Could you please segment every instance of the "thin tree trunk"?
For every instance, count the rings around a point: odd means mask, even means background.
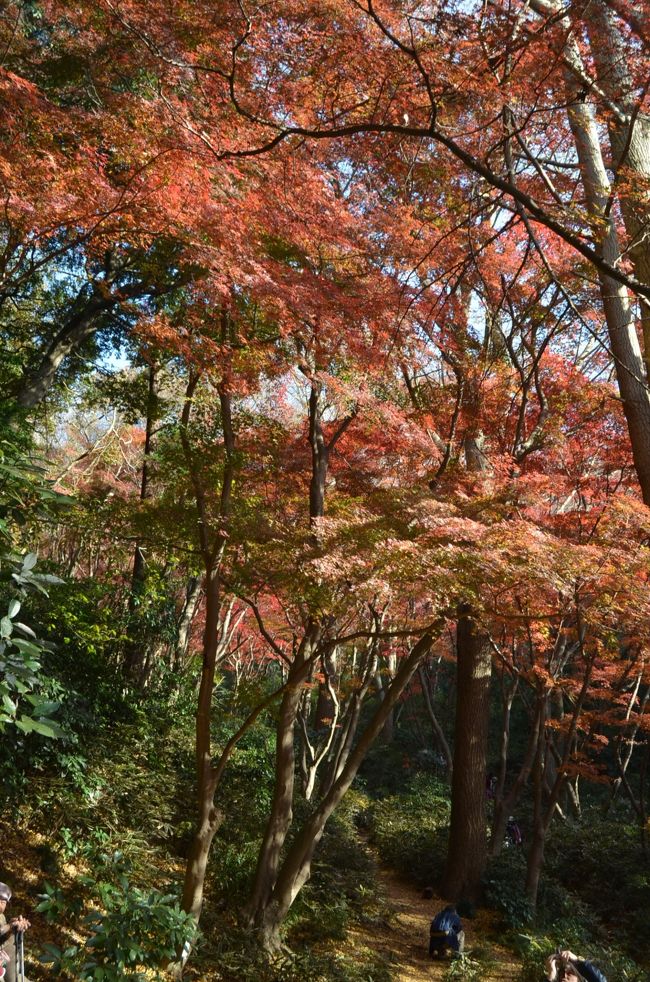
[[[640,177],[639,186],[647,187],[650,176],[650,115],[639,110],[635,86],[628,70],[629,44],[622,36],[612,11],[604,0],[592,0],[581,10],[588,26],[591,47],[599,86],[619,112],[610,114],[608,127],[613,169],[616,176],[621,169],[632,172]],[[646,191],[634,197],[628,193],[619,195],[622,213],[630,244],[629,252],[636,278],[645,285],[650,285],[650,252],[647,245],[647,230],[650,217],[650,204]],[[645,298],[639,297],[646,376],[650,378],[650,305]]]
[[[205,874],[212,840],[221,820],[221,814],[214,804],[216,777],[212,765],[211,732],[212,704],[215,674],[219,649],[219,631],[221,600],[221,566],[228,538],[227,527],[230,512],[235,469],[235,447],[230,394],[222,383],[219,393],[225,452],[219,508],[219,527],[211,542],[205,490],[199,464],[191,448],[188,426],[198,375],[192,374],[188,383],[181,419],[180,435],[185,457],[194,488],[198,514],[198,536],[205,567],[204,585],[206,614],[203,638],[202,666],[197,706],[195,745],[197,780],[197,823],[186,868],[183,892],[183,909],[194,916],[198,924],[202,908]]]
[[[624,731],[617,738],[614,749],[616,762],[620,772],[619,776],[615,779],[609,799],[603,810],[604,814],[608,812],[623,782],[637,742],[637,737],[640,726],[640,721],[650,700],[650,685],[645,692],[639,708],[637,720],[627,738],[627,747],[624,757],[621,757],[621,747],[624,736]],[[626,714],[626,722],[630,718],[642,679],[642,674],[640,672]]]
[[[626,287],[599,269],[598,274],[601,294],[617,380],[628,428],[634,463],[644,502],[650,505],[650,394],[646,385],[645,365],[637,334],[633,308]],[[611,186],[605,166],[593,107],[584,100],[583,84],[578,76],[585,74],[580,51],[567,16],[560,18],[560,23],[567,36],[564,52],[566,66],[564,71],[569,123],[573,135],[582,177],[587,207],[595,228],[601,230],[599,245],[602,257],[610,267],[618,267],[622,257],[610,202]],[[531,0],[531,8],[547,16],[560,14],[562,10],[558,3],[545,0]]]
[[[179,671],[186,661],[189,648],[191,629],[202,595],[200,578],[192,575],[187,582],[185,598],[177,624],[177,635],[173,653],[172,663],[175,671]]]
[[[578,722],[590,684],[593,670],[594,656],[585,653],[584,642],[586,634],[579,609],[576,608],[579,645],[580,651],[585,662],[585,669],[580,691],[574,702],[569,726],[564,741],[563,753],[556,769],[556,776],[548,795],[548,800],[544,803],[545,769],[548,752],[546,737],[546,723],[548,715],[549,694],[545,691],[539,692],[538,699],[539,734],[534,772],[535,789],[534,802],[533,834],[528,856],[526,884],[527,895],[533,909],[536,908],[539,884],[544,855],[545,840],[554,815],[558,807],[560,795],[567,780],[567,768],[575,747]]]
[[[141,687],[144,680],[146,657],[146,646],[150,639],[138,636],[138,609],[145,586],[146,576],[146,564],[141,542],[135,543],[128,611],[130,625],[135,631],[136,636],[127,642],[125,657],[125,674],[130,681]],[[150,496],[150,458],[152,450],[152,438],[157,398],[156,385],[156,366],[151,362],[148,372],[148,392],[146,413],[145,436],[139,498],[141,504]]]
[[[515,780],[508,792],[501,797],[497,797],[495,804],[495,812],[490,841],[490,855],[494,857],[500,854],[503,843],[509,815],[513,810],[518,801],[522,791],[528,780],[535,761],[538,738],[539,719],[535,716],[532,726],[523,762]]]
[[[296,722],[304,687],[321,633],[321,626],[315,622],[310,622],[300,647],[289,670],[286,689],[281,702],[276,730],[276,748],[274,792],[270,813],[259,854],[251,896],[246,909],[246,918],[250,924],[257,923],[268,902],[275,885],[282,851],[293,818],[293,795],[295,775],[295,758],[294,737]]]
[[[312,522],[324,516],[325,506],[325,496],[329,454],[322,427],[322,417],[323,385],[314,381],[311,387],[309,409],[309,439],[312,457],[309,507]]]
[[[262,942],[268,950],[276,950],[280,942],[280,927],[290,908],[310,875],[314,852],[323,834],[327,821],[346,793],[371,745],[381,731],[390,712],[394,707],[408,684],[420,661],[429,652],[433,639],[428,633],[415,645],[398,670],[385,698],[376,711],[351,754],[339,777],[294,841],[283,864],[271,897],[264,910],[259,925]]]
[[[195,748],[197,777],[197,824],[191,846],[185,874],[183,894],[183,909],[194,916],[198,924],[202,908],[205,874],[212,840],[222,819],[222,815],[214,806],[214,780],[212,768],[211,737],[212,700],[219,642],[219,620],[221,601],[220,562],[205,572],[206,617],[203,638],[203,660],[197,707]]]
[[[376,673],[378,644],[376,635],[371,640],[367,648],[365,661],[360,673],[362,680],[361,686],[351,695],[341,728],[337,746],[329,765],[322,789],[323,798],[327,795],[344,770],[353,747],[361,715],[362,707]],[[375,623],[378,631],[380,624],[379,619]]]
[[[648,860],[649,856],[648,844],[647,840],[648,824],[646,800],[646,779],[650,762],[650,741],[647,741],[646,752],[641,768],[639,783],[640,809],[639,819],[641,843],[642,848],[645,859]]]
[[[421,664],[418,670],[423,695],[428,716],[436,739],[437,745],[442,752],[446,762],[446,776],[449,783],[452,784],[453,770],[453,759],[449,745],[439,721],[436,716],[428,686],[428,681],[423,667]]]
[[[385,697],[385,693],[390,690],[390,685],[395,674],[396,664],[396,657],[393,652],[389,652],[387,656],[384,669],[379,668],[376,674],[376,680],[378,695],[382,701]],[[390,746],[394,740],[396,717],[395,719],[395,708],[388,715],[382,731],[380,739],[382,743]],[[387,684],[384,679],[384,675],[390,680]]]
[[[546,757],[545,738],[545,730],[548,700],[546,693],[541,693],[537,699],[537,734],[534,765],[533,769],[534,785],[532,835],[527,860],[526,893],[533,907],[536,905],[540,877],[543,864],[546,832],[544,808],[544,769]]]

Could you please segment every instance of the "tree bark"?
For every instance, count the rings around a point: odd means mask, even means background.
[[[641,186],[647,187],[650,176],[650,115],[639,110],[633,81],[628,70],[629,46],[619,29],[613,12],[604,0],[593,0],[583,7],[583,15],[586,21],[599,85],[610,101],[621,111],[617,114],[609,113],[608,128],[612,160],[612,168],[616,177],[622,168],[639,176]],[[650,285],[650,254],[646,239],[650,210],[650,201],[646,190],[642,197],[632,197],[629,193],[619,194],[621,209],[630,245],[629,251],[636,278],[646,285]],[[646,377],[650,378],[650,305],[645,298],[639,297]]]
[[[537,699],[537,734],[533,772],[534,778],[534,785],[532,833],[527,859],[526,892],[531,905],[535,907],[537,899],[540,877],[543,864],[546,833],[546,825],[544,809],[544,769],[546,756],[545,737],[545,730],[548,708],[548,696],[542,692]]]
[[[325,509],[325,496],[329,454],[322,427],[322,413],[323,387],[321,383],[313,381],[311,386],[309,408],[309,441],[311,449],[312,461],[310,488],[310,517],[312,521],[323,517]]]
[[[378,696],[382,701],[385,697],[385,693],[390,690],[390,685],[395,675],[396,665],[396,656],[393,652],[389,652],[386,656],[384,668],[379,667],[376,673],[375,678]],[[395,710],[393,708],[387,717],[380,738],[381,742],[389,746],[393,743],[395,732]],[[389,681],[385,682],[385,676]]]
[[[296,722],[304,687],[321,633],[321,626],[312,621],[308,626],[299,649],[290,668],[286,688],[281,702],[276,730],[276,748],[274,792],[270,813],[259,854],[251,896],[246,909],[246,918],[250,924],[258,922],[267,904],[275,886],[282,851],[293,817],[293,796],[295,777],[295,754],[294,739]]]
[[[424,700],[428,716],[432,726],[437,745],[444,757],[446,762],[446,776],[449,783],[452,784],[453,776],[453,758],[449,744],[435,712],[424,667],[420,665],[418,671]]]
[[[175,671],[180,671],[187,658],[189,648],[191,628],[202,596],[200,578],[196,576],[191,576],[188,581],[186,587],[185,599],[177,623],[177,635],[172,658],[172,664]]]
[[[462,898],[473,900],[479,896],[481,879],[487,858],[485,776],[486,772],[490,685],[492,668],[491,651],[485,639],[477,630],[470,606],[465,604],[460,607],[457,628],[457,692],[449,847],[442,889],[446,896],[455,900]]]
[[[607,323],[611,349],[615,359],[615,370],[629,432],[634,462],[644,502],[650,505],[650,397],[645,380],[645,367],[637,335],[634,314],[626,289],[611,278],[599,273],[600,290]],[[570,123],[583,173],[586,198],[590,212],[596,220],[606,223],[606,232],[602,240],[603,255],[612,263],[618,263],[621,257],[616,230],[612,218],[605,219],[605,214],[610,188],[599,145],[595,121],[591,107],[579,101],[574,103],[569,110]],[[576,99],[575,88],[569,95]]]
[[[183,909],[193,915],[198,923],[202,909],[205,874],[212,840],[220,824],[221,816],[214,806],[214,795],[215,787],[212,770],[211,737],[211,720],[212,700],[219,642],[219,620],[221,600],[221,587],[218,564],[207,570],[205,579],[206,617],[203,638],[203,650],[202,669],[197,706],[195,751],[197,775],[197,824],[186,869],[183,894]]]
[[[219,508],[219,526],[211,542],[209,532],[205,489],[199,467],[189,439],[188,426],[198,375],[192,375],[188,383],[182,415],[180,432],[182,446],[195,491],[199,521],[198,536],[205,567],[204,587],[206,611],[203,639],[202,664],[196,715],[195,752],[197,779],[197,822],[185,875],[183,894],[183,909],[192,914],[198,923],[202,910],[205,876],[211,843],[221,820],[220,812],[214,807],[214,796],[217,784],[217,775],[212,765],[211,734],[212,703],[215,674],[220,645],[221,567],[227,541],[227,526],[230,513],[235,469],[235,442],[232,419],[231,398],[224,385],[220,385],[219,394],[225,452]]]
[[[81,346],[97,329],[97,320],[100,315],[115,306],[118,301],[113,297],[101,297],[97,296],[85,304],[82,309],[72,314],[64,325],[50,342],[37,365],[26,372],[21,381],[16,397],[16,402],[22,409],[30,410],[36,407],[45,397],[54,381],[57,372],[61,364],[73,351]]]
[[[141,542],[135,543],[128,611],[130,624],[137,636],[127,641],[124,667],[127,678],[141,688],[144,682],[146,658],[146,645],[151,643],[151,639],[140,637],[137,629],[138,609],[145,586],[146,574],[146,564]],[[156,384],[156,366],[151,362],[148,372],[148,389],[143,456],[139,499],[142,504],[150,495],[150,458],[152,450],[152,439],[157,399]]]
[[[633,308],[626,287],[598,266],[598,277],[616,375],[629,433],[634,463],[644,502],[650,505],[650,395],[646,383],[645,365],[637,335]],[[587,207],[597,235],[599,249],[607,268],[618,267],[622,257],[610,202],[611,186],[605,166],[593,107],[584,100],[583,84],[579,76],[585,74],[580,51],[568,17],[564,16],[559,22],[566,33],[564,74],[569,123],[573,136],[581,172]],[[557,3],[546,0],[531,0],[531,8],[545,15],[558,15],[562,10]]]
[[[349,789],[368,750],[382,729],[389,714],[406,688],[420,661],[429,652],[433,639],[431,634],[426,634],[411,650],[400,666],[385,698],[377,709],[347,761],[340,775],[293,843],[279,873],[275,887],[259,919],[260,936],[265,948],[276,951],[280,943],[280,927],[290,908],[304,885],[309,879],[314,852],[323,834],[327,821]]]

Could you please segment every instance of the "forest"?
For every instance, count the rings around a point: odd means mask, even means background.
[[[563,949],[595,963],[609,982],[648,982],[650,971],[650,0],[2,0],[0,14],[0,693],[2,823],[0,947],[7,941],[7,982],[183,979],[211,982],[416,982],[427,979],[543,982],[547,957]],[[465,950],[443,961],[428,959],[429,923],[446,903],[456,903],[466,934]],[[14,938],[9,923],[18,916],[32,925]]]

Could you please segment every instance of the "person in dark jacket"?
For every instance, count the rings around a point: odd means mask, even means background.
[[[430,930],[429,956],[433,958],[437,956],[444,957],[448,949],[456,953],[463,952],[465,936],[455,905],[449,905],[437,914],[431,923]]]
[[[507,846],[513,845],[519,847],[523,845],[523,837],[518,823],[514,817],[510,816],[507,823],[506,828],[504,843]]]
[[[607,982],[605,975],[589,961],[581,958],[568,950],[562,950],[549,957],[546,962],[547,979],[551,982]]]

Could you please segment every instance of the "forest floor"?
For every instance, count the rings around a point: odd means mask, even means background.
[[[445,901],[435,893],[431,899],[423,899],[420,891],[401,876],[383,865],[376,851],[362,834],[361,847],[368,851],[374,863],[375,873],[388,913],[379,923],[358,923],[351,926],[343,942],[337,942],[336,947],[341,954],[355,961],[365,954],[379,956],[390,968],[395,982],[423,982],[434,979],[445,980],[450,964],[449,959],[442,962],[430,960],[427,952],[430,921],[438,910],[445,906]],[[14,831],[5,827],[3,867],[12,873],[11,879],[19,908],[12,913],[26,912],[34,924],[30,934],[30,954],[34,954],[45,941],[61,945],[80,941],[74,932],[57,930],[33,910],[35,889],[42,873],[38,872],[46,839],[25,829],[23,835],[9,834]],[[471,958],[480,961],[480,982],[512,982],[517,978],[521,965],[514,954],[498,943],[498,929],[495,913],[479,909],[474,918],[463,918],[466,937],[465,952]],[[29,973],[34,978],[44,978],[43,969],[32,964]],[[73,877],[78,871],[73,868],[66,867],[58,873]]]
[[[431,979],[445,979],[450,964],[450,960],[441,961],[428,959],[428,939],[430,922],[437,912],[445,906],[445,901],[434,893],[432,898],[424,899],[419,891],[396,873],[383,867],[373,850],[378,880],[391,912],[386,924],[380,928],[371,925],[359,924],[350,929],[343,947],[346,954],[361,953],[364,949],[383,955],[390,966],[396,982],[420,982]],[[465,954],[481,963],[480,977],[483,982],[510,982],[518,976],[521,966],[515,955],[494,940],[497,932],[494,913],[480,909],[474,918],[463,918],[465,933]]]

